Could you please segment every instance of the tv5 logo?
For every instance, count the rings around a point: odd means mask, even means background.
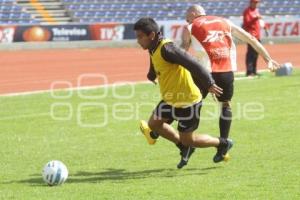
[[[106,26],[101,27],[100,32],[100,40],[123,40],[124,33],[125,27],[122,25],[115,25],[113,26]]]

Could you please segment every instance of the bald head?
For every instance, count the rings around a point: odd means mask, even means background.
[[[205,11],[203,7],[199,5],[194,5],[190,6],[187,10],[186,15],[186,20],[190,25],[194,19],[200,16],[206,15]]]

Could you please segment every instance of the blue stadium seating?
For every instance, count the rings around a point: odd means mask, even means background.
[[[205,8],[208,15],[231,16],[241,16],[243,11],[248,6],[249,0],[222,0],[218,1],[214,0],[207,0],[203,1],[193,0],[60,0],[72,18],[74,22],[84,23],[107,22],[115,22],[130,23],[135,22],[138,18],[146,16],[152,17],[158,20],[185,20],[185,11],[191,4],[200,3]],[[16,4],[16,0],[1,0],[0,5],[0,24],[25,24],[40,23],[35,20],[27,13],[23,11],[21,7]],[[300,0],[261,0],[260,11],[262,15],[300,15]]]
[[[187,7],[200,1],[191,0],[187,1],[188,0],[62,0],[66,8],[72,16],[75,21],[83,23],[100,22],[126,22],[131,23],[144,16],[149,16],[154,18],[157,20],[185,20],[185,11]],[[219,1],[211,0],[207,0],[200,3],[206,10],[208,15],[231,16],[240,16],[244,9],[248,5],[248,1],[232,0],[223,0]],[[265,0],[261,2],[260,9],[262,15],[299,15],[300,5],[300,0]]]
[[[39,23],[30,16],[32,15],[28,13],[23,11],[21,7],[16,4],[15,5],[15,0],[1,0],[0,5],[0,24],[36,24]]]

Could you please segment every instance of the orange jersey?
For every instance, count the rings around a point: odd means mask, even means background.
[[[236,50],[235,45],[232,38],[231,31],[231,27],[227,20],[223,18],[214,16],[202,16],[194,19],[193,23],[189,26],[189,30],[191,34],[192,45],[196,52],[200,63],[207,67],[212,72],[227,72],[236,70]]]

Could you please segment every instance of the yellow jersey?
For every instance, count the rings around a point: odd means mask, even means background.
[[[152,63],[159,83],[161,96],[164,101],[168,104],[175,107],[187,107],[199,102],[202,100],[202,96],[198,88],[195,84],[189,71],[179,64],[175,64],[168,62],[164,60],[161,54],[161,49],[164,44],[171,42],[171,40],[163,39],[158,46],[152,55],[150,53]]]

